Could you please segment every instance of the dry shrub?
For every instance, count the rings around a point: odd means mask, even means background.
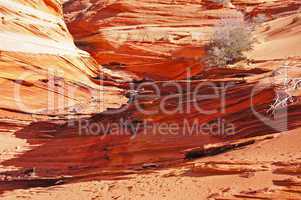
[[[245,58],[243,52],[247,51],[252,49],[252,45],[254,41],[252,34],[252,27],[242,20],[224,19],[214,27],[213,35],[209,43],[206,48],[208,53],[208,57],[207,57],[206,61],[209,67],[223,67],[228,64],[232,64]]]
[[[219,3],[225,5],[231,2],[231,0],[212,0],[212,2]]]

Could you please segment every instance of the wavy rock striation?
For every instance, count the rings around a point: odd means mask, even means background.
[[[277,149],[278,145],[284,148],[288,143],[276,140],[281,144],[267,146],[262,151],[257,149],[267,141],[253,145],[253,138],[247,143],[250,147],[235,142],[243,138],[270,134],[300,127],[300,100],[288,105],[275,116],[268,112],[275,99],[278,85],[282,80],[274,70],[284,65],[287,60],[290,66],[287,71],[293,77],[300,77],[300,57],[292,53],[300,49],[295,43],[300,39],[297,7],[300,1],[248,1],[238,0],[225,7],[215,4],[210,1],[173,1],[169,2],[158,0],[94,1],[90,0],[82,1],[69,0],[64,3],[65,18],[76,45],[90,53],[104,67],[99,70],[97,63],[86,53],[77,49],[61,18],[60,4],[55,1],[25,1],[22,5],[16,1],[9,3],[0,0],[6,14],[2,25],[5,32],[1,36],[6,37],[0,57],[3,61],[0,66],[9,66],[0,71],[3,77],[4,97],[5,112],[21,111],[13,104],[11,87],[18,85],[23,89],[25,101],[40,111],[37,116],[60,116],[63,120],[42,121],[18,128],[15,134],[18,138],[26,140],[31,148],[17,157],[1,162],[5,167],[14,166],[22,170],[1,172],[1,183],[5,186],[0,192],[18,188],[45,187],[65,183],[120,178],[133,173],[144,173],[146,169],[166,168],[172,166],[186,166],[187,150],[199,150],[197,157],[227,152],[229,156],[237,154],[236,160],[230,161],[221,155],[224,160],[210,161],[211,157],[204,158],[209,162],[198,163],[184,175],[215,176],[218,185],[225,175],[231,176],[231,180],[246,179],[258,174],[259,178],[270,176],[269,180],[274,180],[275,185],[299,185],[298,181],[275,179],[274,174],[300,174],[299,166],[278,167],[265,157],[259,157],[270,153],[269,149]],[[249,58],[248,62],[241,62],[224,69],[219,68],[203,71],[202,59],[206,53],[202,47],[208,40],[214,24],[224,17],[241,19],[256,16],[265,11],[269,14],[267,21],[258,25],[255,32],[259,40],[252,51],[247,53]],[[54,89],[50,91],[58,97],[63,94],[69,99],[68,93],[61,92],[80,87],[72,98],[72,106],[63,106],[63,110],[43,110],[46,101],[41,98],[49,92],[47,71],[57,66],[64,71],[64,77],[54,72]],[[219,126],[218,119],[235,126],[234,132],[212,134],[199,130],[191,131],[195,122],[199,125]],[[254,194],[246,193],[240,190],[229,193],[225,189],[214,195],[216,199],[247,198]],[[112,109],[89,117],[80,116],[80,119],[65,120],[64,115],[97,113],[108,107]],[[215,94],[213,89],[209,83],[214,84],[214,88],[222,93],[214,99],[200,98],[194,94],[201,95]],[[162,124],[169,125],[177,125],[176,131],[166,133],[159,129]],[[267,122],[275,119],[287,120],[286,127],[277,129],[278,121],[271,126]],[[120,89],[116,89],[113,85],[125,88],[133,87],[127,91],[128,103],[120,107],[125,100]],[[257,191],[256,198],[272,199],[270,191]],[[9,36],[16,34],[27,45],[17,45],[16,40],[10,40]],[[244,153],[256,156],[253,160],[244,162]],[[298,151],[297,141],[293,147],[285,156]],[[9,21],[7,17],[20,15],[23,19]],[[89,95],[90,90],[100,92],[101,97]],[[278,187],[274,195],[287,196]],[[35,75],[22,79],[24,71]],[[133,77],[132,72],[141,79],[128,83]],[[218,143],[218,145],[205,148],[206,143]],[[276,155],[274,150],[273,155],[278,162],[283,158]],[[283,54],[273,47],[287,50]],[[103,83],[111,84],[111,88],[107,86],[98,87]],[[297,90],[293,97],[298,99],[300,95]],[[261,53],[269,49],[269,55]],[[216,111],[209,114],[201,111]],[[94,125],[91,130],[85,125]],[[160,95],[156,93],[156,88],[160,89]],[[293,189],[289,188],[287,193],[291,194]],[[212,186],[210,181],[203,184]],[[185,90],[179,90],[175,85],[179,86]],[[260,182],[251,182],[257,187],[256,183],[264,184]],[[229,152],[234,149],[238,152]]]
[[[1,44],[0,49],[1,53],[0,60],[1,102],[1,116],[13,115],[23,119],[33,119],[26,114],[34,114],[39,118],[49,117],[46,115],[62,115],[80,113],[86,114],[95,112],[92,105],[94,101],[102,101],[100,98],[92,100],[92,94],[99,94],[98,97],[108,95],[112,101],[110,106],[105,103],[99,107],[99,111],[103,111],[106,107],[117,107],[126,100],[119,97],[114,99],[120,93],[119,89],[113,89],[103,87],[93,83],[93,79],[104,79],[105,73],[101,71],[100,66],[90,57],[89,53],[80,50],[74,45],[73,38],[70,34],[63,20],[62,13],[62,6],[60,2],[56,0],[22,1],[10,1],[0,0],[1,17],[0,24],[1,30],[0,34]],[[91,104],[91,108],[85,109],[80,108],[84,105]]]
[[[76,44],[89,52],[102,64],[108,64],[113,61],[124,65],[123,69],[127,71],[133,72],[141,77],[156,79],[180,79],[184,77],[186,70],[190,68],[193,74],[201,73],[203,67],[199,60],[206,54],[200,45],[208,40],[208,34],[210,34],[210,27],[222,16],[240,18],[241,16],[236,10],[230,9],[221,10],[220,7],[210,7],[210,5],[217,6],[214,3],[207,1],[174,1],[169,2],[157,0],[129,1],[89,1],[81,2],[69,0],[64,5],[65,18],[70,31],[75,38]]]

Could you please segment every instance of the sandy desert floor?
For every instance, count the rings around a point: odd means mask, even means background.
[[[219,155],[192,161],[171,168],[159,170],[147,170],[134,175],[125,176],[117,180],[87,181],[43,188],[39,187],[30,189],[20,189],[3,193],[0,199],[139,199],[237,199],[300,199],[301,180],[300,173],[300,162],[301,158],[300,145],[301,140],[300,135],[300,128],[286,133],[271,135],[273,137],[263,138],[265,137],[255,138],[256,143],[247,147],[239,149]],[[12,137],[11,145],[0,150],[3,152],[13,154],[22,143],[16,139]]]

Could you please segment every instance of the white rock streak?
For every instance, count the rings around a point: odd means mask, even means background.
[[[16,2],[9,0],[0,0],[0,6],[6,8],[13,10],[28,14],[29,15],[33,15],[43,20],[49,21],[58,22],[62,23],[63,21],[61,18],[51,14],[44,12],[41,11],[31,7],[26,6]]]
[[[39,35],[34,33],[30,34],[26,33],[10,31],[10,27],[7,31],[5,26],[9,26],[15,21],[13,16],[6,15],[1,14],[2,20],[9,22],[8,24],[0,24],[5,27],[0,32],[0,50],[3,51],[19,52],[37,54],[65,55],[77,55],[80,53],[82,57],[84,54],[89,55],[89,54],[79,50],[74,44],[71,35],[69,38],[67,33],[66,37],[62,37],[59,41],[56,41],[51,38],[40,37]],[[29,16],[28,17],[18,18],[16,22],[20,24],[20,22],[33,25],[33,26],[54,29],[59,27],[59,24],[65,26],[64,22],[60,17],[35,9],[31,7],[25,6],[16,2],[8,0],[0,0],[0,6],[12,11],[16,10],[21,13]]]
[[[56,42],[52,40],[44,38],[17,33],[11,32],[0,32],[0,39],[1,41],[0,46],[0,50],[5,51],[19,52],[39,54],[45,54],[64,55],[77,54],[80,52],[79,51],[73,43],[69,42],[59,41],[61,42]]]

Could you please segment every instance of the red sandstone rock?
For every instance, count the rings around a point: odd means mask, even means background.
[[[0,1],[1,12],[4,16],[1,20],[0,46],[1,108],[1,141],[8,141],[0,145],[1,170],[4,181],[0,182],[0,192],[7,191],[6,197],[20,196],[19,191],[9,190],[23,188],[21,195],[27,194],[32,199],[43,199],[40,195],[49,194],[48,188],[42,189],[40,194],[30,187],[50,186],[62,183],[71,183],[57,189],[58,198],[76,198],[79,193],[90,199],[104,199],[103,194],[117,193],[114,198],[128,195],[134,199],[154,198],[153,189],[157,198],[180,199],[204,199],[208,196],[223,199],[240,199],[244,198],[273,199],[297,198],[300,191],[300,181],[274,178],[279,175],[298,175],[300,171],[298,160],[300,149],[300,138],[299,129],[267,141],[263,140],[242,149],[231,151],[233,146],[222,145],[217,148],[227,147],[228,153],[205,158],[187,164],[183,150],[204,146],[209,143],[225,142],[231,139],[236,145],[237,139],[275,133],[273,129],[255,116],[252,108],[269,119],[266,112],[276,96],[272,82],[276,85],[282,80],[269,77],[273,73],[269,71],[283,66],[285,61],[289,61],[289,76],[298,78],[301,74],[297,67],[301,64],[299,56],[300,26],[298,15],[300,1],[292,0],[260,1],[232,0],[232,9],[207,1],[197,0],[193,1],[183,0],[168,2],[160,0],[139,0],[114,1],[74,0],[64,1],[65,18],[71,35],[62,19],[62,6],[58,0],[21,1],[9,1]],[[244,12],[246,20],[263,13],[267,14],[267,22],[258,25],[255,31],[258,41],[251,52],[246,52],[250,61],[238,63],[226,69],[213,69],[205,71],[202,59],[206,54],[203,47],[210,37],[213,26],[222,18],[243,18],[239,11]],[[201,94],[210,94],[210,89],[205,85],[198,87],[200,83],[212,82],[219,86],[228,83],[232,85],[226,92],[225,113],[203,114],[194,108],[188,113],[168,113],[161,112],[150,114],[141,113],[133,104],[121,112],[120,106],[127,100],[124,96],[132,78],[141,79],[134,81],[136,88],[144,81],[157,84],[161,93],[160,98],[143,95],[156,93],[153,87],[145,85],[138,91],[131,91],[129,103],[136,103],[148,111],[158,110],[162,100],[172,93],[184,98],[183,104],[191,105],[195,103],[207,109],[221,109],[220,99],[188,99],[195,88]],[[183,120],[208,124],[219,118],[223,118],[235,125],[235,132],[230,135],[217,136],[197,134],[190,137]],[[130,123],[122,125],[138,129],[98,131],[98,135],[79,135],[80,120],[73,119],[71,125],[66,123],[66,116],[79,117],[91,123],[114,124],[123,119]],[[136,169],[146,164],[169,170],[170,167],[180,166],[184,168],[184,172],[177,168],[173,176],[141,175]],[[177,123],[181,128],[173,135],[161,135],[159,130],[138,127],[144,121],[149,121],[152,126],[165,123]],[[300,101],[288,106],[288,129],[300,127]],[[19,108],[12,89],[20,85],[22,98],[26,105],[39,111],[34,117],[38,122],[28,124],[33,119],[26,110]],[[62,96],[71,101],[62,105],[62,110],[46,108],[48,91],[57,99]],[[18,177],[18,171],[9,172],[11,166],[23,169],[34,169],[36,177]],[[55,84],[51,91],[47,86],[49,81],[48,70],[57,67],[64,70],[64,75],[53,73]],[[180,92],[175,88],[163,86],[167,80],[171,80],[185,88],[189,85],[191,89]],[[134,173],[133,180],[113,181],[109,183],[100,180],[121,178]],[[168,99],[168,109],[174,109],[180,104],[176,99]],[[267,86],[264,90],[255,92],[251,101],[250,97],[254,86]],[[127,183],[133,185],[130,195],[123,189]],[[97,98],[88,91],[100,91],[102,99]],[[67,92],[77,88],[74,97]],[[286,163],[285,167],[276,165],[277,161]],[[25,72],[32,76],[21,77]],[[301,93],[295,90],[294,97]],[[223,190],[230,185],[232,190]],[[109,111],[120,111],[111,115]],[[108,112],[102,113],[106,108],[110,108]],[[186,77],[189,67],[191,73]],[[146,194],[140,195],[146,189]]]

